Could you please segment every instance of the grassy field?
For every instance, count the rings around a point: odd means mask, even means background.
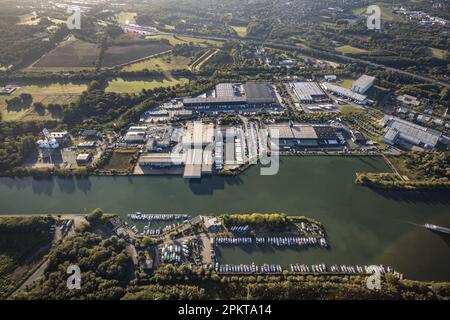
[[[356,79],[348,78],[342,78],[339,82],[338,84],[343,87],[349,89],[350,89],[352,84]]]
[[[45,55],[31,66],[26,69],[31,71],[36,70],[45,71],[43,70],[54,71],[72,70],[74,68],[80,69],[94,68],[100,52],[100,48],[95,44],[80,40],[72,36],[63,42],[55,49]]]
[[[386,3],[377,2],[373,4],[378,6],[380,7],[382,20],[389,21],[391,21],[395,19],[399,19],[399,16],[392,13],[392,4]],[[352,10],[354,15],[361,15],[366,14],[367,7],[360,7]]]
[[[7,106],[6,101],[23,93],[30,93],[33,97],[33,103],[38,102],[42,102],[45,106],[52,103],[65,104],[77,101],[81,93],[87,89],[87,85],[80,83],[42,83],[40,84],[24,84],[10,96],[0,96],[0,113],[1,111],[3,121],[36,120],[45,120],[53,118],[51,114],[46,111],[40,114],[36,112],[32,106],[16,109],[9,109]]]
[[[114,151],[112,156],[110,160],[107,165],[100,169],[107,171],[115,170],[118,171],[127,171],[127,170],[132,168],[132,164],[131,163],[132,157],[136,154],[136,150],[118,150]]]
[[[436,48],[434,48],[430,47],[431,54],[435,57],[439,59],[440,59],[444,60],[449,58],[449,51],[444,50]]]
[[[155,55],[171,50],[171,46],[164,43],[154,42],[155,43],[149,42],[150,43],[135,44],[120,46],[119,45],[108,47],[104,54],[102,65],[104,67],[111,67],[124,64],[147,57]]]
[[[131,12],[121,12],[117,14],[116,13],[114,17],[116,21],[120,24],[126,24],[130,23],[132,24],[136,23],[135,19],[137,15],[137,13]]]
[[[189,69],[189,65],[191,61],[190,57],[172,55],[171,53],[152,58],[124,66],[122,70],[131,72],[132,71],[140,71],[146,69],[151,70],[155,70],[165,72],[174,70]]]
[[[247,27],[239,26],[231,26],[232,29],[241,37],[245,37],[247,34]]]
[[[36,12],[31,12],[33,13],[26,14],[19,16],[20,21],[16,24],[23,25],[27,25],[31,26],[34,25],[38,25],[40,21],[40,19],[37,14]]]
[[[193,43],[199,46],[205,47],[212,46],[221,47],[224,43],[221,41],[207,39],[192,37],[185,36],[181,36],[169,34],[161,34],[159,35],[148,36],[145,38],[150,39],[167,39],[170,43],[171,45],[184,44],[192,42]]]
[[[130,79],[116,78],[109,81],[105,92],[128,93],[137,93],[142,91],[142,89],[154,89],[160,87],[167,87],[174,86],[178,84],[183,84],[188,82],[188,78],[179,78],[163,77],[159,79],[150,79],[136,78]]]
[[[216,50],[211,49],[209,50],[208,50],[195,61],[192,63],[191,68],[193,72],[201,70],[201,67],[211,58],[221,50],[217,49],[214,49]]]
[[[363,54],[368,52],[367,50],[358,48],[348,45],[342,45],[344,46],[336,47],[335,50],[342,54]]]

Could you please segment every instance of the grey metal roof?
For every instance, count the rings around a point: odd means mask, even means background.
[[[273,91],[269,86],[269,84],[265,83],[245,83],[244,86],[245,93],[247,102],[250,103],[274,103],[275,101],[275,97]]]

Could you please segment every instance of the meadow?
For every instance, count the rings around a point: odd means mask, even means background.
[[[17,84],[21,87],[12,94],[8,96],[0,96],[0,113],[1,111],[3,121],[16,121],[39,120],[45,120],[54,118],[48,111],[37,112],[31,105],[25,107],[13,109],[7,107],[6,101],[18,96],[22,93],[27,93],[32,95],[33,99],[32,103],[40,102],[45,105],[52,104],[68,104],[72,102],[76,102],[83,91],[87,90],[87,85],[83,83],[55,83],[44,82],[40,83]]]
[[[125,93],[138,93],[145,89],[153,89],[161,87],[167,87],[174,86],[178,84],[183,84],[188,83],[189,80],[187,78],[183,78],[163,77],[155,79],[150,79],[139,77],[134,78],[130,78],[126,79],[120,78],[115,78],[109,81],[105,92]]]
[[[58,45],[58,47],[46,54],[29,68],[31,71],[36,69],[41,70],[58,71],[69,70],[72,68],[79,68],[83,69],[90,68],[94,68],[99,57],[100,49],[97,44],[87,42],[78,39],[72,36]]]

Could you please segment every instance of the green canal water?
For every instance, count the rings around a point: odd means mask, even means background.
[[[36,180],[28,177],[19,179],[0,178],[0,214],[17,213],[70,213],[87,212],[97,207],[123,215],[136,211],[159,213],[185,213],[194,214],[221,213],[281,212],[292,215],[307,215],[320,221],[325,225],[331,249],[308,249],[304,250],[245,247],[222,247],[218,253],[222,263],[275,263],[287,266],[291,263],[362,264],[383,264],[392,266],[409,278],[425,280],[450,280],[450,239],[426,230],[422,224],[429,223],[450,227],[450,194],[439,192],[389,192],[377,191],[354,184],[355,171],[381,172],[390,170],[381,158],[304,157],[300,158],[288,157],[282,158],[279,174],[272,176],[260,176],[258,167],[254,166],[238,177],[225,177],[214,176],[195,181],[189,181],[179,177],[93,177],[81,179],[68,179],[56,178],[45,180]]]

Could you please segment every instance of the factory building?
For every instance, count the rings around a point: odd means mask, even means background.
[[[212,151],[214,147],[214,124],[203,124],[200,122],[188,123],[186,134],[182,139],[183,148],[184,148],[186,156],[185,163],[185,168],[183,176],[186,178],[201,178],[202,174],[212,174],[213,158],[214,160]]]
[[[383,138],[384,142],[393,145],[405,142],[414,145],[426,148],[434,148],[442,136],[441,132],[412,123],[395,117],[385,116],[381,121],[381,125],[387,128],[387,131]]]
[[[328,100],[328,98],[324,91],[320,87],[317,83],[313,82],[295,82],[291,85],[294,92],[298,99],[302,103],[313,103],[320,102]]]
[[[372,87],[375,81],[375,77],[364,75],[363,75],[355,81],[352,85],[351,90],[352,91],[356,93],[363,94],[369,89]]]
[[[184,164],[184,160],[182,155],[178,154],[168,153],[151,153],[146,155],[140,156],[138,164],[141,166],[152,166],[158,168],[166,168],[176,166],[180,166]]]
[[[223,83],[217,85],[210,96],[183,99],[183,105],[185,109],[200,112],[230,112],[256,110],[273,109],[281,108],[274,89],[269,83],[247,83],[243,84]]]
[[[324,83],[321,85],[325,88],[324,89],[338,96],[346,98],[351,100],[358,104],[365,104],[367,101],[367,96],[354,92],[353,91],[330,83]]]
[[[127,132],[127,133],[124,138],[124,142],[125,142],[128,144],[142,144],[146,142],[146,133],[144,132]]]
[[[338,137],[334,128],[327,125],[291,124],[284,124],[274,125],[269,127],[269,134],[273,142],[273,138],[278,136],[278,146],[280,149],[299,148],[334,148],[341,147]]]

